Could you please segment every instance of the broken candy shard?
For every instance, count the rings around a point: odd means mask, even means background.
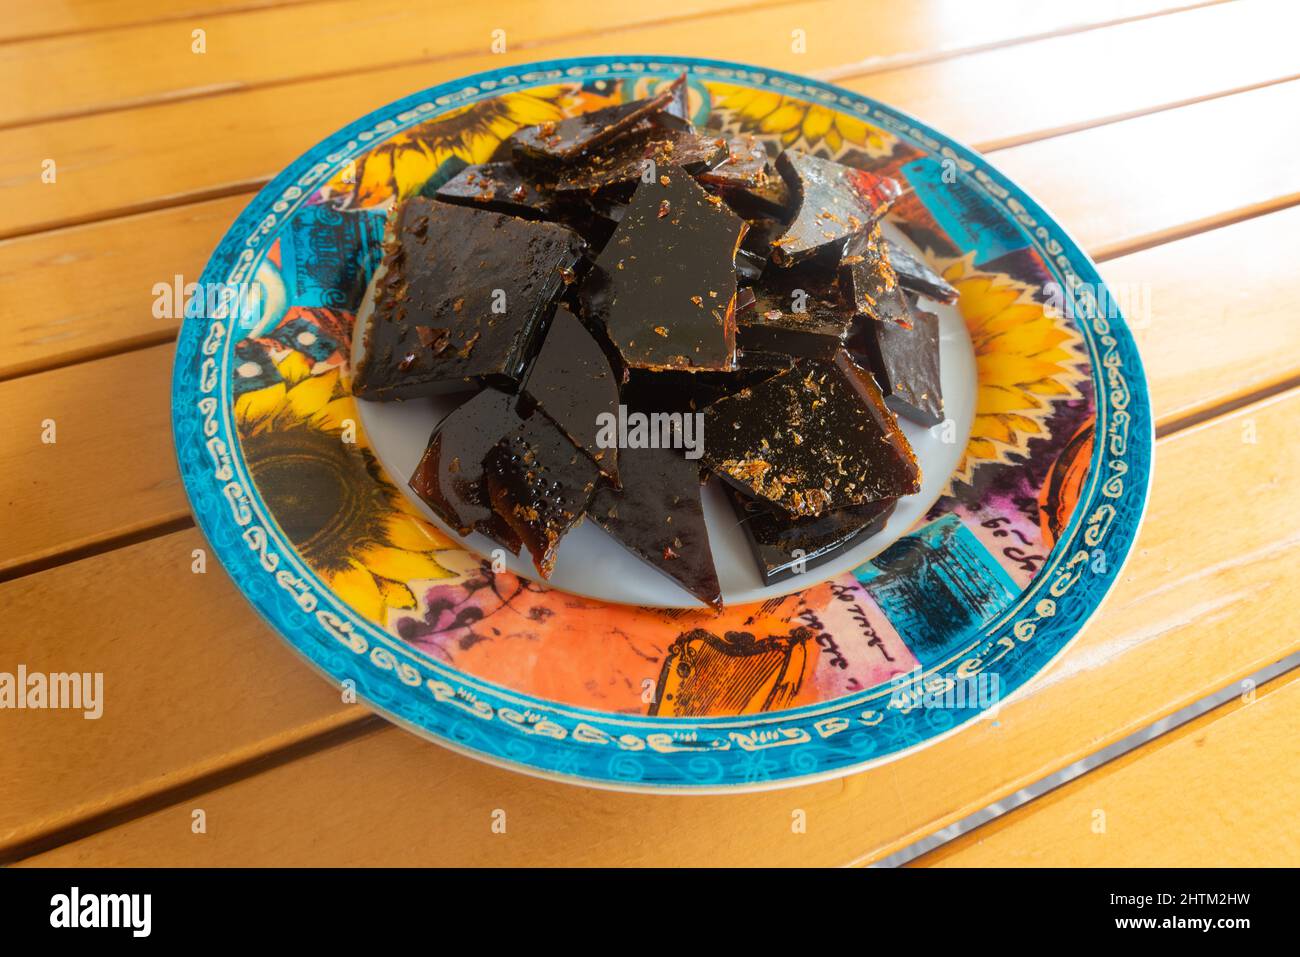
[[[621,491],[604,487],[597,491],[587,514],[615,539],[705,603],[721,610],[722,598],[704,520],[698,464],[685,458],[679,450],[664,448],[626,448],[622,453],[624,484]]]
[[[578,319],[562,306],[557,308],[544,342],[524,382],[523,390],[529,401],[554,421],[576,446],[583,450],[614,483],[618,484],[617,446],[601,447],[597,441],[602,414],[607,414],[617,420],[619,400],[618,382],[601,347]]]
[[[730,486],[725,486],[765,584],[769,585],[790,579],[796,575],[823,565],[881,531],[895,508],[897,499],[886,499],[827,512],[819,516],[804,518],[792,518],[766,503],[742,494]]]
[[[768,501],[792,516],[810,516],[853,505],[912,494],[919,490],[921,474],[915,455],[870,375],[840,350],[831,363],[804,359],[770,379],[711,405],[705,412],[704,462],[715,474],[749,494]]]
[[[669,107],[677,99],[677,82],[653,96],[623,104],[618,104],[573,117],[522,128],[512,135],[511,140],[517,153],[529,158],[547,161],[567,161],[610,140],[635,126],[643,119]]]
[[[856,310],[865,316],[904,326],[910,325],[911,315],[903,289],[891,264],[883,236],[877,224],[859,241],[854,242],[841,264],[841,281]]]
[[[365,349],[353,386],[354,395],[371,400],[404,399],[495,383],[513,391],[533,352],[537,333],[586,248],[580,237],[564,227],[414,197],[397,210],[376,286],[374,311],[365,331]]]
[[[909,324],[866,318],[853,337],[856,352],[864,349],[889,409],[926,427],[937,425],[944,420],[944,407],[941,388],[939,318],[933,313],[920,309],[914,298],[908,296]]]
[[[726,141],[716,135],[703,135],[688,124],[675,122],[667,126],[644,121],[638,127],[565,166],[558,173],[554,189],[559,193],[581,190],[592,190],[632,183],[648,174],[647,165],[653,162],[652,174],[657,177],[661,167],[678,166],[692,173],[706,169],[722,160],[726,155]]]
[[[888,257],[901,285],[908,289],[946,304],[955,303],[958,297],[958,291],[926,263],[898,244],[886,240]]]
[[[464,536],[476,530],[518,555],[521,543],[517,534],[493,511],[484,480],[483,460],[502,435],[520,421],[515,411],[516,397],[490,388],[480,392],[445,417],[434,430],[427,447],[410,480],[410,487],[444,522]]]
[[[754,304],[737,311],[737,345],[740,352],[752,356],[756,354],[831,359],[844,344],[855,314],[854,307],[845,300],[836,283],[825,289],[811,289],[809,284],[787,277],[787,271],[783,270],[775,275],[765,277],[753,288]]]
[[[541,578],[548,578],[554,566],[558,544],[565,534],[581,522],[598,480],[599,470],[547,416],[535,413],[529,416],[495,445],[484,460],[487,488],[493,508],[517,534],[528,549]]]
[[[770,178],[776,175],[772,169],[767,151],[761,141],[751,135],[732,138],[727,141],[727,158],[711,170],[700,174],[698,178],[702,182],[717,186],[741,188],[762,185]]]
[[[528,178],[511,162],[493,162],[468,167],[437,189],[436,198],[442,201],[535,219],[554,219],[554,205],[550,192]]]
[[[657,179],[639,183],[625,214],[580,292],[585,314],[593,323],[603,323],[609,339],[629,368],[733,371],[736,357],[734,307],[736,292],[735,254],[747,225],[710,196],[681,167],[665,166]]]
[[[762,142],[750,134],[727,141],[727,157],[711,168],[698,173],[697,178],[702,183],[719,190],[728,203],[742,215],[759,217],[784,214],[790,202],[790,192],[783,178],[775,169]]]
[[[902,191],[896,180],[791,150],[786,150],[777,158],[776,167],[796,197],[797,207],[794,217],[784,234],[773,243],[773,259],[780,265],[790,265],[835,245],[842,249],[847,240],[867,230],[883,216]]]

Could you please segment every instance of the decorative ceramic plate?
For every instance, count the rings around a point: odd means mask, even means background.
[[[479,74],[407,97],[351,124],[302,156],[257,195],[224,237],[202,276],[180,336],[173,383],[173,425],[180,468],[199,525],[243,593],[276,630],[320,671],[393,720],[450,747],[498,764],[590,785],[661,790],[730,790],[778,786],[840,775],[898,756],[979,720],[1059,656],[1102,602],[1131,547],[1146,503],[1153,441],[1149,399],[1136,347],[1089,259],[1041,208],[981,157],[910,117],[858,94],[786,73],[713,60],[603,57],[547,62]],[[931,480],[912,506],[848,558],[768,589],[744,576],[725,543],[718,550],[728,607],[720,614],[695,606],[628,555],[613,574],[580,542],[561,547],[570,574],[543,588],[441,528],[406,488],[411,448],[420,449],[437,417],[416,402],[377,412],[350,397],[354,324],[378,257],[385,216],[396,200],[434,190],[468,164],[484,162],[516,128],[643,96],[687,69],[694,122],[896,176],[907,190],[889,216],[891,233],[942,273],[961,295],[941,316],[948,420],[931,430],[908,430]]]

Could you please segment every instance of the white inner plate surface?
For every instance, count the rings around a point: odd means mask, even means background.
[[[920,493],[902,499],[884,530],[824,564],[769,587],[764,585],[738,519],[716,477],[703,489],[703,504],[710,543],[726,605],[764,600],[798,591],[850,570],[873,557],[912,528],[939,498],[966,445],[972,425],[977,383],[973,346],[957,308],[923,299],[921,305],[940,316],[941,376],[947,422],[928,430],[899,416],[900,425],[913,446],[924,475]],[[549,587],[609,602],[664,607],[702,607],[700,602],[653,566],[646,564],[592,522],[585,520],[561,541]],[[507,567],[516,574],[536,581],[538,577],[526,548],[514,557],[478,532],[462,538],[437,517],[409,488],[408,482],[438,422],[464,400],[463,396],[393,402],[356,401],[362,423],[374,452],[393,482],[432,523],[482,556],[502,551]],[[366,326],[372,310],[373,281],[358,314],[353,336],[352,367],[359,365]],[[924,261],[916,247],[895,227],[884,225],[889,237]]]

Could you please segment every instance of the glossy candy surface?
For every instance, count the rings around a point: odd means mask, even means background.
[[[784,373],[709,406],[705,418],[705,462],[715,473],[747,493],[768,502],[793,516],[811,516],[851,505],[912,494],[920,489],[920,468],[892,413],[887,409],[871,374],[857,367],[842,349],[830,363],[802,359]]]

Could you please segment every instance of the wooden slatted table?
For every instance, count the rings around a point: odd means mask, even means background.
[[[97,722],[69,712],[0,712],[0,861],[30,864],[841,864],[874,862],[1300,650],[1300,520],[1292,504],[1300,495],[1300,327],[1292,306],[1300,212],[1300,59],[1292,47],[1297,12],[1284,0],[1090,2],[818,0],[676,0],[575,15],[573,3],[515,0],[476,6],[433,0],[69,0],[16,6],[0,27],[0,332],[0,670],[101,671],[112,676],[113,704]],[[172,460],[168,402],[175,322],[152,317],[152,284],[198,273],[221,234],[256,189],[314,141],[382,102],[474,70],[554,56],[642,51],[728,57],[811,74],[888,101],[973,144],[1039,198],[1099,262],[1108,281],[1149,288],[1152,316],[1136,330],[1148,371],[1160,439],[1151,507],[1133,559],[1103,612],[1063,659],[989,721],[904,759],[840,781],[741,797],[649,797],[580,789],[501,771],[442,750],[345,703],[274,638],[219,570],[193,575],[191,553],[200,546]],[[1288,673],[920,858],[918,864],[1299,864],[1300,692]],[[509,808],[509,837],[491,833],[493,809]],[[791,809],[807,812],[807,833],[791,833]],[[506,30],[508,53],[489,52],[494,29]],[[44,420],[58,422],[58,443],[40,442]],[[41,182],[44,159],[58,161],[57,183]],[[206,812],[207,834],[191,833],[193,810]],[[193,30],[205,30],[206,53],[191,52]],[[791,49],[793,29],[804,30],[806,50]]]

